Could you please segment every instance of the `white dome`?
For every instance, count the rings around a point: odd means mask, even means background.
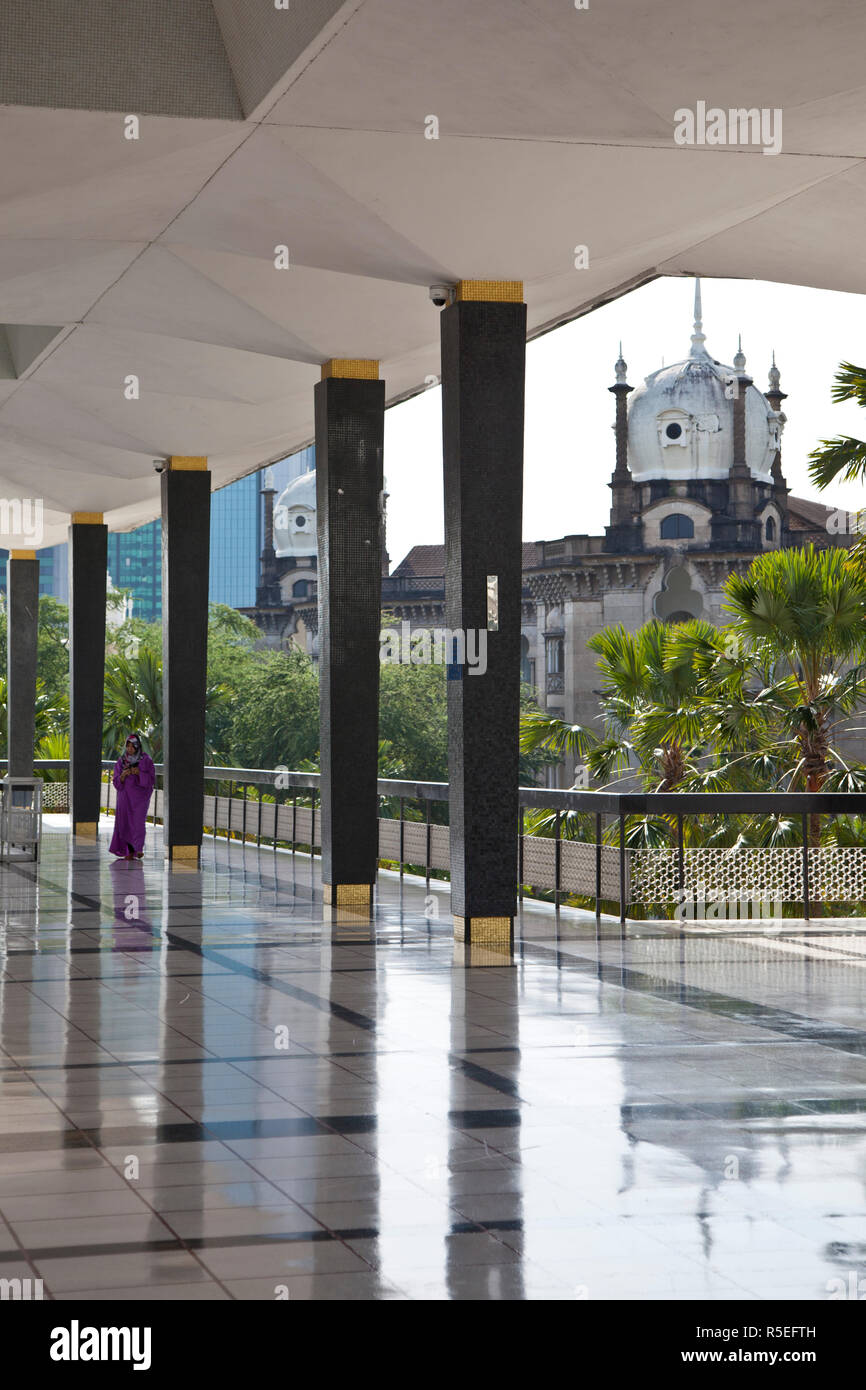
[[[306,556],[316,555],[317,549],[316,504],[316,474],[314,469],[292,480],[278,499],[274,512],[274,546],[277,557]]]
[[[628,465],[635,481],[654,479],[725,479],[729,474],[734,458],[734,397],[738,368],[718,363],[705,351],[700,319],[699,290],[696,296],[696,323],[689,358],[655,371],[628,398]],[[782,422],[758,387],[746,386],[746,461],[754,479],[770,483],[773,458],[779,445]],[[738,353],[739,371],[743,370],[745,359]]]

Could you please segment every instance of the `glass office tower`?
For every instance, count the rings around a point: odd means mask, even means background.
[[[64,603],[68,603],[68,575],[67,546],[64,544],[42,549],[38,553],[40,563],[39,592],[40,596],[49,595]],[[0,549],[0,593],[6,593],[6,564],[8,557],[8,551]]]

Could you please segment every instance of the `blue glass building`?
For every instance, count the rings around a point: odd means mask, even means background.
[[[39,596],[50,595],[64,603],[68,603],[68,569],[66,544],[41,549],[38,553],[40,563]],[[8,551],[0,549],[0,592],[6,593],[6,564],[8,557]]]

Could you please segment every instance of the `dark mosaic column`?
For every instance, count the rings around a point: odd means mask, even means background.
[[[385,384],[378,379],[378,362],[335,359],[325,365],[315,391],[318,557],[322,847],[323,899],[337,907],[370,907],[378,860],[378,712],[381,611],[381,523]]]
[[[33,551],[12,550],[7,561],[7,707],[8,733],[8,772],[10,776],[29,778],[33,776],[39,589],[39,562]]]
[[[69,531],[69,651],[70,673],[70,806],[73,834],[96,838],[100,807],[104,680],[107,549],[107,528],[100,513],[74,513]]]
[[[211,478],[205,458],[172,457],[161,478],[162,504],[163,703],[163,761],[165,765],[165,852],[171,860],[198,860],[202,838],[204,781],[206,680]]]
[[[521,535],[526,315],[521,282],[463,282],[458,285],[456,300],[441,315],[446,579],[446,620],[448,631],[462,634],[467,660],[448,667],[451,894],[458,958],[475,965],[510,962],[517,889],[518,755],[522,565]],[[472,654],[479,658],[486,640],[486,672],[472,674]]]

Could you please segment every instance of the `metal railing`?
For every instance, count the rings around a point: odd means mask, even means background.
[[[807,921],[820,894],[815,892],[813,869],[822,851],[808,842],[811,816],[866,816],[866,793],[702,793],[570,790],[524,787],[519,789],[518,878],[522,897],[524,885],[551,894],[556,908],[568,894],[594,899],[597,918],[604,902],[619,904],[620,920],[625,922],[636,855],[657,853],[627,848],[627,818],[636,815],[669,818],[676,844],[657,854],[675,855],[676,891],[686,893],[688,860],[703,851],[684,848],[684,823],[690,816],[793,816],[800,822],[802,841],[800,848],[766,852],[780,854],[800,853],[798,902]],[[222,829],[228,837],[287,845],[320,848],[319,773],[205,766],[205,782],[215,790],[206,794],[205,822],[217,836]],[[406,868],[422,868],[429,883],[432,873],[448,873],[448,826],[441,821],[433,822],[432,809],[436,803],[448,803],[448,783],[379,779],[378,792],[383,809],[396,809],[397,814],[380,815],[380,859],[397,865],[402,876]],[[594,839],[584,840],[562,836],[563,819],[570,811],[594,816]],[[526,810],[544,810],[555,816],[551,837],[524,834]],[[866,849],[850,848],[864,859],[864,890],[842,901],[866,901]],[[35,762],[34,769],[68,769],[68,760]],[[407,803],[421,803],[423,820],[405,816]],[[162,793],[160,789],[153,804],[154,820],[160,819]],[[749,853],[744,849],[716,851],[729,857]],[[111,772],[115,761],[105,759],[102,770]],[[165,767],[156,764],[158,789]]]

